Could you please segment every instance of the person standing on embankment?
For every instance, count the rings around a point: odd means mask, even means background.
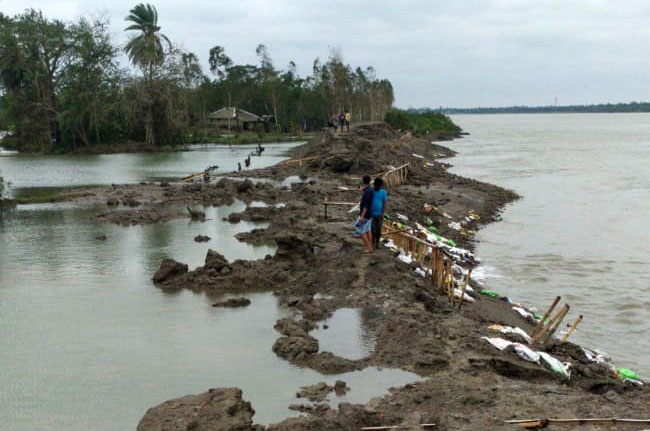
[[[349,111],[346,108],[344,117],[345,119],[345,124],[347,128],[348,133],[350,130],[351,115]]]
[[[371,205],[373,204],[374,192],[370,184],[371,177],[366,175],[363,178],[364,189],[360,204],[360,215],[358,220],[355,224],[355,233],[359,234],[366,248],[365,252],[369,253],[373,251],[372,244],[371,230],[372,224],[370,216]]]
[[[372,220],[372,240],[375,249],[378,249],[381,235],[383,220],[386,209],[387,193],[382,187],[383,185],[383,180],[379,177],[374,180],[374,193],[370,211],[370,216]]]

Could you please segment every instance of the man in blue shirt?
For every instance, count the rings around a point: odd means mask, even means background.
[[[376,178],[374,181],[374,195],[370,210],[370,215],[372,219],[372,241],[376,250],[379,246],[383,220],[386,209],[387,193],[382,187],[384,181],[380,178]]]
[[[355,224],[355,233],[359,234],[366,248],[366,252],[373,252],[372,246],[371,227],[370,211],[372,203],[373,203],[374,191],[370,184],[370,176],[363,176],[363,183],[365,187],[360,204],[360,215],[358,220]]]

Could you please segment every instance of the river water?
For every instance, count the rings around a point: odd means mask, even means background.
[[[326,378],[313,370],[298,368],[279,358],[270,349],[279,335],[273,328],[275,321],[288,313],[270,293],[245,294],[253,303],[244,309],[226,309],[210,307],[217,298],[186,291],[168,292],[155,288],[150,279],[164,257],[172,257],[193,267],[202,266],[208,247],[223,253],[228,260],[261,258],[276,251],[274,245],[255,247],[235,240],[234,234],[265,225],[243,222],[234,225],[221,220],[230,213],[244,210],[246,204],[239,202],[229,206],[207,209],[207,221],[194,223],[184,219],[153,225],[125,227],[95,222],[96,208],[66,204],[25,205],[0,214],[0,429],[16,431],[51,430],[96,431],[133,430],[146,409],[171,398],[203,392],[212,387],[239,386],[256,410],[255,422],[268,423],[296,414],[287,409],[289,404],[301,401],[294,397],[300,386],[343,378],[352,389],[346,396],[331,399],[333,407],[340,401],[365,402],[388,389],[419,379],[414,374],[398,370],[369,369]],[[202,170],[208,163],[223,166],[219,171],[228,173],[252,148],[207,146],[180,153],[65,157],[3,155],[0,159],[0,171],[16,193],[30,194],[37,187],[55,188],[93,184],[125,183],[177,177]],[[370,350],[360,311],[347,309],[332,316],[334,332],[318,331],[324,347],[341,347],[341,355],[362,356]],[[281,160],[290,144],[267,144],[263,157],[252,157],[252,167],[269,165]],[[197,234],[208,235],[213,240],[201,244],[192,241]],[[341,327],[351,328],[345,335],[335,329]],[[104,233],[106,241],[95,239]]]
[[[529,114],[523,115],[472,115],[454,116],[453,120],[472,135],[447,144],[459,154],[451,160],[453,172],[515,190],[523,198],[507,206],[501,222],[492,224],[479,231],[477,249],[484,266],[479,273],[492,289],[543,311],[558,294],[571,305],[570,320],[581,314],[585,317],[572,339],[588,346],[599,348],[612,356],[616,364],[634,369],[645,378],[650,378],[650,252],[650,114]]]

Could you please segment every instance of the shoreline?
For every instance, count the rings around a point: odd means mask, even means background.
[[[502,188],[448,173],[440,160],[452,156],[454,152],[427,140],[405,136],[374,124],[337,137],[325,134],[289,151],[294,160],[314,158],[303,163],[284,163],[234,176],[277,180],[296,175],[307,180],[287,188],[249,181],[220,180],[215,184],[153,184],[97,188],[76,201],[103,203],[120,196],[118,203],[129,208],[129,198],[141,202],[136,207],[162,203],[218,205],[236,199],[286,205],[249,208],[228,221],[251,220],[268,222],[270,227],[239,235],[239,239],[251,243],[275,241],[278,247],[277,255],[263,260],[226,262],[218,252],[206,255],[206,265],[193,271],[170,272],[157,286],[163,289],[188,289],[210,293],[237,292],[242,295],[259,288],[276,293],[282,303],[302,314],[302,320],[282,319],[277,322],[278,338],[273,351],[291,363],[328,374],[372,366],[400,368],[420,375],[427,380],[399,388],[364,405],[343,405],[336,411],[316,403],[295,407],[309,415],[270,425],[266,430],[321,429],[355,429],[361,426],[393,425],[411,421],[416,412],[420,423],[437,423],[439,429],[513,429],[502,421],[524,417],[578,417],[633,416],[646,405],[639,399],[649,391],[617,380],[604,366],[588,362],[576,344],[549,345],[547,351],[562,360],[574,363],[572,377],[566,382],[543,366],[521,360],[513,351],[499,352],[479,337],[496,335],[487,328],[494,323],[517,326],[529,333],[533,325],[518,315],[506,301],[477,295],[459,311],[445,297],[436,295],[428,280],[416,272],[418,265],[404,263],[387,247],[367,256],[361,253],[360,241],[350,237],[352,218],[345,207],[331,207],[328,219],[323,218],[322,199],[353,202],[357,201],[356,178],[364,172],[383,172],[387,166],[411,162],[407,183],[389,189],[389,214],[400,213],[412,222],[432,218],[439,235],[453,240],[458,246],[473,250],[473,241],[448,224],[466,217],[470,210],[481,216],[464,226],[469,232],[498,219],[499,211],[518,196]],[[342,307],[368,310],[376,337],[375,350],[366,358],[354,361],[319,351],[318,342],[309,335],[310,329]],[[165,217],[148,218],[137,214],[160,214],[157,209],[113,209],[99,215],[99,219],[124,224],[163,222]],[[138,430],[161,429],[154,424],[172,416],[179,421],[191,420],[172,407],[178,400],[150,409]],[[256,429],[247,403],[236,402],[239,429]],[[224,400],[212,395],[223,392],[218,390],[197,397],[217,411]],[[229,401],[245,399],[246,394],[229,391]],[[426,212],[424,203],[440,208],[440,213]],[[503,337],[519,341],[514,335]]]
[[[4,148],[5,153],[0,152],[0,157],[9,156],[50,156],[54,155],[65,156],[94,155],[119,154],[146,153],[145,154],[169,153],[189,151],[188,146],[207,145],[236,146],[255,145],[259,143],[273,143],[298,142],[311,139],[318,133],[308,133],[304,135],[289,134],[283,135],[264,136],[260,137],[256,136],[247,136],[243,138],[239,138],[240,135],[233,134],[234,137],[228,137],[212,140],[209,142],[190,142],[183,144],[151,147],[146,145],[142,142],[131,142],[93,145],[86,147],[81,147],[67,151],[39,152],[22,152],[14,150],[10,147],[2,147],[0,144],[0,149]]]

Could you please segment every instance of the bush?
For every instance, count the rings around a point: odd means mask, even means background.
[[[461,131],[460,127],[453,123],[451,119],[444,114],[431,112],[419,113],[410,112],[396,109],[390,109],[385,116],[384,121],[393,128],[397,130],[410,131],[416,135],[421,136],[433,133],[457,133]]]

